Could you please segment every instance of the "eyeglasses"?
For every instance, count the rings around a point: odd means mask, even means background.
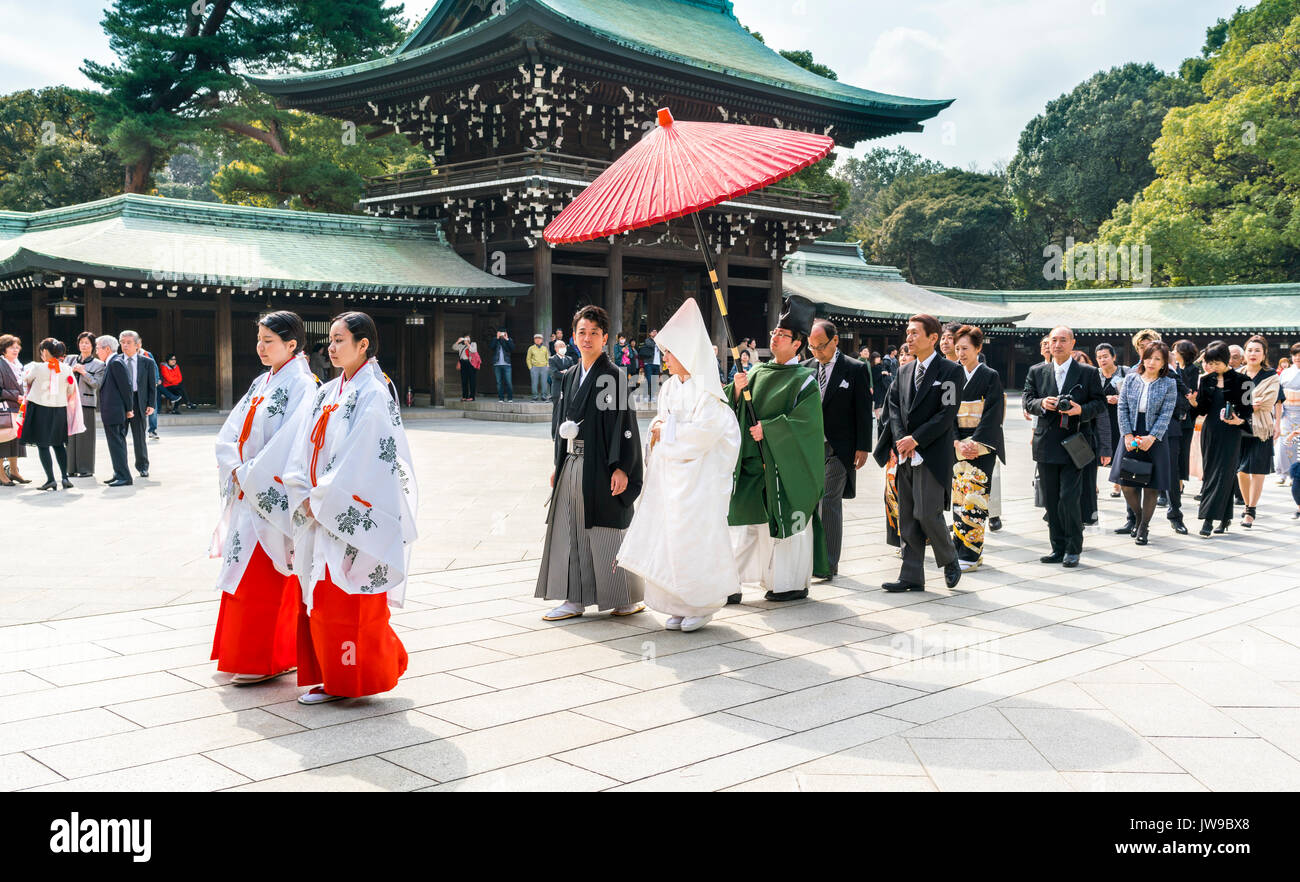
[[[781,333],[780,329],[773,329],[770,334],[771,339],[779,339],[784,338],[793,340],[793,334],[785,333]]]
[[[810,348],[814,351],[820,352],[826,349],[832,345],[832,340],[827,340],[826,342],[820,345],[817,345],[809,343]]]

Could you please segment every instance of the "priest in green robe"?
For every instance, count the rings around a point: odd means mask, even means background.
[[[815,314],[815,305],[801,297],[790,297],[769,340],[773,358],[737,375],[724,391],[742,426],[742,442],[728,518],[731,539],[742,583],[757,583],[766,589],[766,600],[787,601],[807,598],[815,563],[825,572],[828,565],[817,512],[824,491],[825,453],[821,399],[813,372],[800,364],[799,353],[807,341]],[[757,424],[751,419],[745,399],[748,390]],[[741,594],[729,596],[728,603],[740,603]]]

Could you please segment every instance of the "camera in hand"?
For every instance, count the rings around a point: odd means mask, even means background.
[[[1057,410],[1063,413],[1073,408],[1075,402],[1070,394],[1065,394],[1067,395],[1060,396],[1057,401]]]

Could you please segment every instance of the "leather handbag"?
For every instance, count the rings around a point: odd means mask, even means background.
[[[1120,477],[1122,481],[1145,486],[1149,485],[1153,476],[1153,463],[1148,459],[1142,459],[1130,454],[1124,454],[1121,459],[1120,466]]]
[[[1095,453],[1082,432],[1076,432],[1063,440],[1061,443],[1077,469],[1083,469],[1092,462],[1095,457]]]

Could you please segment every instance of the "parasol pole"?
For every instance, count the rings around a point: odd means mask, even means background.
[[[711,249],[707,242],[698,211],[691,213],[704,261],[722,319],[727,338],[728,346],[736,363],[739,364],[739,353],[729,321],[727,306],[720,288],[720,283],[713,260]],[[747,384],[742,393],[750,426],[759,424],[752,402],[751,389]],[[762,455],[765,446],[763,441],[757,442],[764,469],[767,467],[767,457]],[[785,533],[778,490],[777,497],[778,521],[781,521],[781,532]],[[772,462],[776,481],[780,481],[774,458]]]
[[[704,230],[697,211],[691,213],[700,247],[713,291],[719,308],[727,338],[728,347],[736,364],[739,364],[739,353],[729,321],[727,306],[720,288],[720,284],[712,256],[711,249],[706,240]],[[747,385],[742,394],[751,426],[758,423],[752,403],[751,389]]]

